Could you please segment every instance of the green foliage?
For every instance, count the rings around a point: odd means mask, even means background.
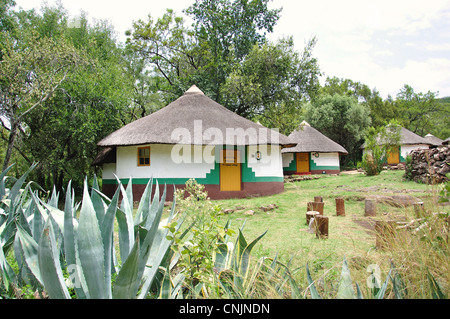
[[[362,162],[361,161],[360,167],[364,169],[366,175],[371,176],[378,175],[382,170],[387,158],[389,151],[393,149],[397,149],[400,147],[401,131],[400,132],[401,127],[396,120],[392,120],[387,126],[383,126],[376,129],[372,127],[368,129],[364,145],[365,149]]]
[[[109,199],[99,192],[96,180],[90,194],[85,180],[82,204],[77,218],[78,205],[74,200],[74,191],[68,183],[64,212],[58,209],[58,195],[55,191],[46,203],[30,188],[30,182],[25,189],[20,189],[32,168],[9,189],[5,187],[6,174],[10,168],[4,171],[0,177],[1,206],[0,227],[0,276],[3,289],[8,291],[11,286],[32,285],[33,289],[44,290],[50,298],[65,299],[71,298],[70,289],[78,299],[93,298],[97,299],[110,298],[146,298],[151,288],[158,287],[156,278],[160,276],[159,267],[168,268],[171,260],[170,247],[173,241],[166,239],[169,230],[163,227],[171,222],[175,212],[175,201],[166,220],[161,221],[165,199],[165,190],[160,201],[158,189],[151,201],[152,181],[147,185],[134,220],[132,216],[133,210],[131,194],[132,180],[129,181],[127,190],[120,184],[113,198]],[[119,228],[119,241],[121,265],[117,263],[114,241],[115,236],[113,224],[116,217]],[[18,269],[17,274],[12,268],[5,257],[13,247]],[[122,205],[118,207],[119,194],[122,196]]]
[[[447,182],[443,183],[441,187],[442,187],[439,193],[439,203],[445,203],[450,201],[450,174],[448,174],[445,176],[449,179]]]
[[[306,121],[312,126],[331,139],[345,148],[350,153],[345,158],[346,163],[356,162],[360,145],[361,145],[365,130],[369,127],[370,123],[369,109],[366,105],[358,103],[357,98],[338,94],[331,95],[325,94],[304,106],[305,116]]]
[[[255,45],[246,57],[242,64],[236,67],[227,79],[222,89],[222,94],[230,108],[236,113],[249,118],[256,118],[263,126],[279,128],[281,133],[288,134],[298,126],[300,120],[301,106],[302,102],[313,98],[320,85],[318,80],[320,72],[316,59],[312,57],[312,51],[316,42],[316,37],[310,40],[301,56],[294,49],[294,44],[292,38],[285,38],[273,43],[267,42],[262,45]]]
[[[395,268],[393,264],[391,264],[391,268],[386,279],[382,285],[380,279],[374,273],[373,269],[370,277],[373,281],[368,282],[368,286],[370,293],[368,297],[371,299],[384,299],[390,278],[393,283],[396,298],[401,300],[403,296],[402,293],[404,289],[401,285],[401,281],[399,279],[399,275],[395,272]],[[364,299],[360,286],[352,281],[350,271],[345,256],[344,256],[338,288],[335,298],[338,299]],[[309,293],[312,299],[323,299],[317,289],[314,281],[311,276],[308,265],[306,267],[308,286]],[[354,284],[356,287],[356,294],[353,286]]]
[[[179,259],[177,265],[183,275],[188,286],[194,288],[199,283],[209,283],[214,273],[214,266],[213,257],[215,253],[219,248],[221,243],[226,236],[230,236],[234,233],[228,226],[228,224],[224,227],[220,225],[219,220],[220,206],[213,204],[209,199],[203,185],[197,183],[194,179],[190,179],[186,183],[185,189],[178,189],[175,196],[178,200],[178,208],[185,216],[185,224],[190,225],[187,230],[175,232],[175,227],[179,222],[174,222],[166,226],[175,234],[167,238],[176,242],[172,247],[175,253],[179,254]],[[186,240],[182,240],[183,235],[188,231]]]

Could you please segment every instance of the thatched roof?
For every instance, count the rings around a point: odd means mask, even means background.
[[[399,144],[402,145],[416,145],[420,144],[429,145],[434,145],[426,139],[418,135],[403,127],[401,127],[400,132],[400,140]],[[377,139],[379,145],[384,144],[381,140],[380,136]],[[359,148],[364,149],[365,147],[365,143]],[[389,130],[389,126],[388,125],[387,130]]]
[[[340,145],[324,135],[314,128],[309,125],[305,120],[300,124],[299,128],[291,133],[288,138],[292,142],[298,144],[294,147],[282,149],[282,153],[310,152],[333,153],[337,152],[346,156],[348,153],[345,148]]]
[[[448,138],[441,143],[444,145],[449,145],[450,141],[450,137]]]
[[[273,130],[264,127],[240,116],[214,101],[208,97],[194,85],[179,98],[165,107],[150,115],[135,121],[123,127],[101,140],[97,145],[105,147],[150,144],[188,144],[203,145],[207,144],[214,145],[252,145],[263,144],[290,145],[287,137]]]
[[[425,139],[434,146],[442,146],[443,140],[438,138],[431,134],[427,134],[424,138]]]

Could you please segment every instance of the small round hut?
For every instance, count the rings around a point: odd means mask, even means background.
[[[304,120],[297,130],[293,131],[288,137],[291,142],[296,145],[293,147],[282,149],[283,168],[285,176],[295,174],[301,175],[310,174],[335,174],[340,172],[340,156],[349,154],[344,147],[335,142],[311,126]]]

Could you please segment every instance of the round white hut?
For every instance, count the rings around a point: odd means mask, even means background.
[[[312,127],[304,120],[297,130],[293,131],[288,137],[290,141],[297,145],[289,148],[284,148],[282,151],[283,166],[284,174],[288,175],[299,174],[297,175],[314,174],[336,174],[340,172],[340,155],[347,155],[348,153],[343,147]]]
[[[166,184],[182,188],[189,179],[194,178],[198,183],[203,184],[211,199],[239,198],[274,194],[284,191],[281,151],[282,147],[289,144],[288,138],[274,130],[266,128],[236,114],[212,100],[196,87],[192,86],[184,95],[155,113],[135,121],[114,132],[100,141],[97,146],[104,147],[93,164],[102,166],[102,186],[104,194],[112,196],[117,186],[116,175],[124,185],[132,178],[134,198],[139,200],[149,179],[157,180],[161,188]],[[171,200],[173,193],[173,187],[167,187],[167,199]]]

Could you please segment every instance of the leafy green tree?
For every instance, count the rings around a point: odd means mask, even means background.
[[[9,131],[8,145],[3,164],[4,169],[8,167],[18,132],[23,128],[25,116],[39,107],[50,98],[64,81],[71,69],[82,63],[83,59],[81,54],[69,43],[63,39],[56,41],[50,38],[40,37],[35,32],[23,32],[21,41],[10,37],[6,39],[3,48],[3,56],[0,65],[0,73],[2,77],[0,81],[0,114],[7,119],[1,124]]]
[[[271,32],[279,17],[280,10],[269,10],[267,6],[268,0],[239,0],[234,1],[226,0],[198,0],[193,5],[186,9],[185,13],[193,19],[195,24],[190,28],[185,26],[184,19],[178,16],[170,9],[159,19],[155,19],[149,14],[147,21],[139,20],[133,24],[133,29],[127,32],[128,37],[127,42],[129,48],[133,50],[145,61],[145,65],[152,67],[153,75],[159,77],[165,81],[157,81],[165,102],[169,102],[181,95],[190,85],[195,84],[216,101],[227,106],[221,95],[221,89],[227,78],[235,68],[251,50],[255,44],[262,44],[265,39],[265,32]]]
[[[365,131],[371,124],[369,108],[365,104],[359,103],[356,98],[337,94],[332,95],[326,94],[307,104],[304,107],[306,121],[312,126],[334,141],[343,146],[350,154],[344,158],[345,164],[355,165],[360,156],[360,152],[359,148],[363,141]]]
[[[261,46],[255,45],[241,65],[231,73],[222,89],[222,95],[229,108],[238,114],[250,118],[256,118],[262,125],[279,128],[282,133],[287,134],[297,127],[300,120],[302,102],[310,100],[320,88],[319,79],[320,71],[316,60],[312,57],[311,52],[316,42],[315,38],[311,39],[301,56],[295,51],[292,37],[281,39],[274,43],[267,42]]]
[[[367,131],[364,144],[365,149],[360,167],[364,169],[366,175],[371,176],[380,174],[386,162],[389,153],[393,148],[397,150],[400,145],[401,135],[401,125],[395,120],[391,120],[387,126],[381,126],[377,128],[371,126]]]
[[[49,99],[43,102],[39,112],[30,112],[26,117],[27,128],[23,138],[23,147],[39,165],[33,173],[37,182],[44,187],[49,188],[54,185],[59,191],[71,179],[75,187],[81,187],[83,183],[82,176],[94,174],[94,169],[91,165],[98,151],[96,144],[102,138],[126,123],[122,121],[127,113],[134,81],[133,76],[128,72],[124,52],[117,44],[111,26],[101,21],[91,26],[84,16],[77,17],[76,23],[71,24],[66,12],[60,8],[44,7],[41,15],[35,13],[23,18],[23,25],[33,20],[33,27],[42,34],[52,34],[56,41],[61,38],[84,53],[89,62],[71,70],[64,81]]]
[[[394,105],[398,110],[401,117],[399,119],[404,126],[415,133],[423,136],[429,133],[429,128],[435,125],[433,120],[435,117],[448,116],[450,115],[450,109],[441,103],[437,103],[436,98],[437,93],[428,91],[427,93],[416,93],[412,87],[408,85],[404,85],[404,86],[397,95]]]

